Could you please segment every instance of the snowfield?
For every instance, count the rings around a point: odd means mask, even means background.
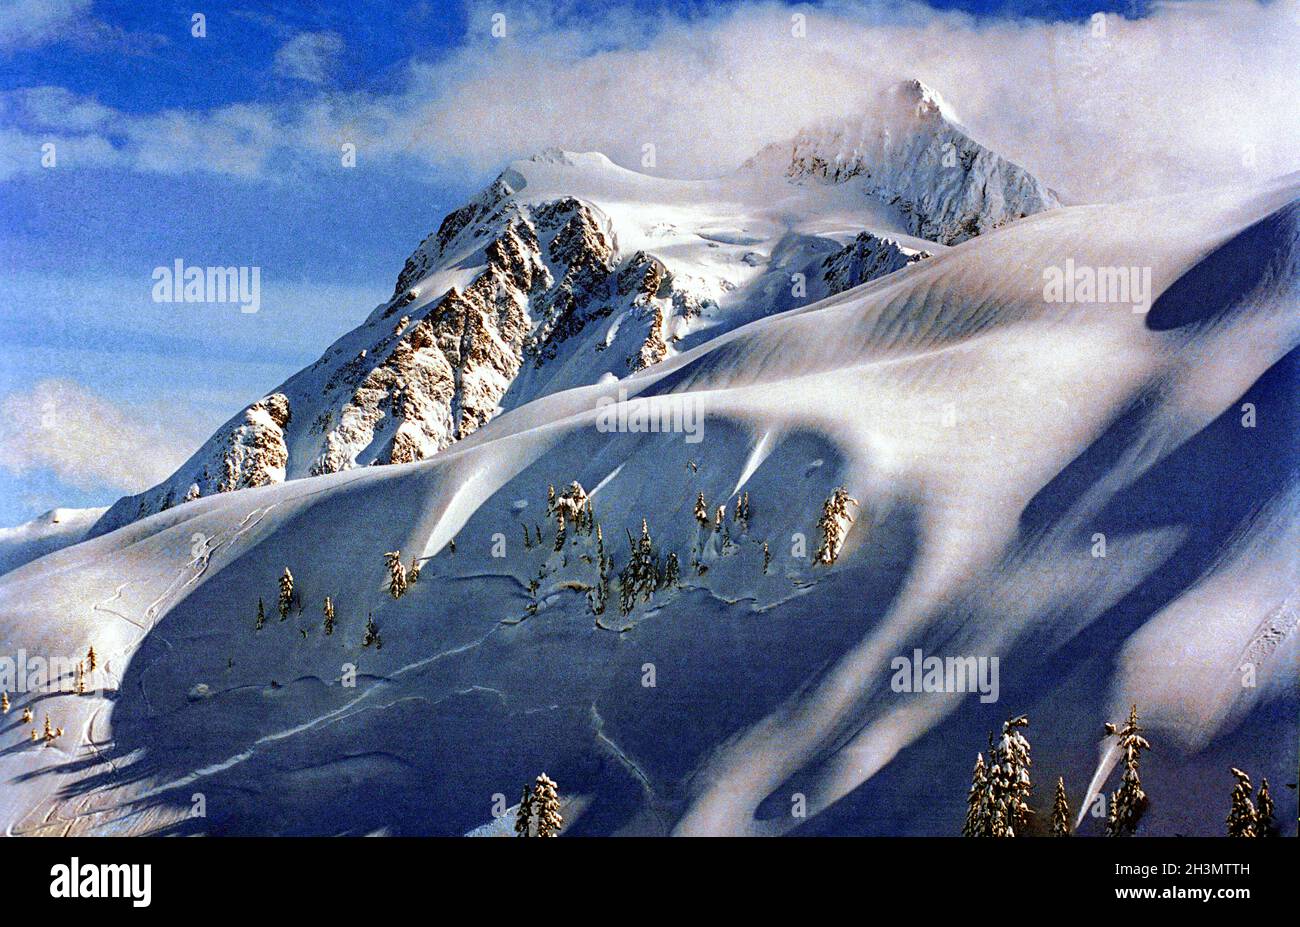
[[[1261,186],[1115,205],[1057,207],[990,230],[857,288],[695,339],[651,367],[544,393],[505,410],[432,457],[203,496],[38,559],[0,577],[2,652],[100,657],[103,694],[15,695],[0,747],[0,818],[9,834],[452,834],[501,832],[491,813],[543,770],[559,782],[571,834],[958,834],[974,755],[1004,719],[1028,713],[1038,817],[1047,819],[1057,774],[1078,803],[1103,757],[1102,722],[1120,722],[1135,701],[1153,748],[1141,767],[1151,806],[1139,834],[1222,834],[1233,765],[1270,780],[1286,834],[1296,819],[1298,604],[1300,175]],[[546,489],[584,486],[616,576],[645,520],[659,553],[679,556],[682,580],[621,616],[616,590],[599,616],[589,602],[599,577],[594,537],[570,529],[558,553]],[[893,692],[891,660],[918,649],[941,656],[998,657],[1001,695]],[[1044,301],[1044,271],[1070,260],[1082,268],[1151,268],[1153,305],[1143,314],[1126,304]],[[597,429],[598,400],[625,389],[638,416],[688,401],[704,413],[703,437]],[[838,563],[815,566],[821,504],[840,485],[858,502]],[[388,596],[384,552],[422,558],[421,576],[400,600]],[[27,704],[66,732],[49,746],[33,743],[17,716]],[[726,504],[726,539],[692,516],[700,492],[710,510]],[[276,583],[287,566],[302,604],[280,620]],[[717,229],[718,250],[745,248],[756,221]],[[382,648],[359,646],[368,614],[380,630]],[[325,595],[338,611],[334,635],[321,630]],[[746,527],[731,514],[745,492],[752,512]],[[603,210],[623,229],[611,196]],[[268,621],[253,629],[260,597]]]

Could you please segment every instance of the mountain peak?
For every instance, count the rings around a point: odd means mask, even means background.
[[[587,152],[576,152],[552,146],[534,154],[524,160],[529,163],[547,164],[571,167],[612,167],[616,166],[607,156],[600,152],[593,151]]]
[[[913,116],[920,118],[936,116],[948,122],[960,124],[960,120],[955,111],[939,92],[918,79],[912,78],[896,83],[887,93],[895,101],[911,108]]]

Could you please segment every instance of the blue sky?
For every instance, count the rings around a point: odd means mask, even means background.
[[[1091,13],[1112,10],[1112,35],[1135,37],[1151,9],[1134,2],[966,2],[839,4],[542,4],[418,2],[207,4],[102,0],[12,0],[0,10],[0,415],[0,526],[21,522],[55,505],[102,505],[165,474],[220,423],[304,365],[387,296],[405,257],[440,220],[509,161],[549,144],[602,150],[626,164],[648,136],[661,144],[660,173],[691,176],[728,169],[767,140],[796,132],[803,120],[844,111],[871,76],[914,71],[939,84],[976,127],[1058,183],[1088,187],[1090,154],[1073,164],[1035,137],[1045,113],[1006,102],[1056,54],[1022,53],[1083,34]],[[255,315],[226,304],[154,303],[151,271],[179,258],[190,265],[259,266],[263,305]],[[760,43],[787,40],[792,11],[808,16],[809,41],[775,73]],[[1233,27],[1264,32],[1268,7],[1239,4]],[[1171,140],[1192,160],[1224,130],[1212,120],[1201,138]],[[1223,25],[1193,11],[1189,36],[1223,36]],[[205,7],[205,36],[192,36],[193,7]],[[37,402],[59,406],[53,419],[23,412]],[[342,165],[340,144],[357,145],[356,167]],[[507,35],[492,36],[493,13],[504,10]],[[122,441],[104,439],[104,421],[119,423]],[[54,143],[54,166],[42,164],[45,143]]]

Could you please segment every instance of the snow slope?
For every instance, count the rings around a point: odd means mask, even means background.
[[[32,745],[11,711],[0,748],[0,814],[8,833],[480,833],[537,773],[548,771],[575,812],[566,830],[586,834],[957,834],[974,755],[1001,719],[1029,713],[1037,806],[1045,816],[1058,773],[1076,801],[1099,763],[1101,728],[1137,701],[1154,750],[1143,762],[1148,833],[1221,833],[1233,764],[1270,780],[1287,833],[1294,833],[1297,736],[1297,577],[1300,175],[1263,186],[1117,205],[1057,208],[980,236],[864,286],[729,330],[625,378],[550,393],[495,417],[434,457],[407,465],[357,469],[197,499],[50,555],[0,577],[0,635],[5,653],[82,654],[92,642],[105,661],[104,696],[44,696],[35,705],[67,733],[50,747]],[[682,582],[620,616],[616,588],[603,615],[592,614],[596,540],[570,528],[558,552],[545,498],[576,479],[587,491],[616,575],[644,518],[660,552],[679,555]],[[893,692],[891,660],[919,648],[932,655],[1000,658],[1000,700],[983,705],[977,695]],[[1150,268],[1155,299],[1146,313],[1118,304],[1045,302],[1044,269],[1077,266]],[[600,431],[598,399],[630,393],[630,412],[703,409],[704,436]],[[840,485],[860,503],[837,564],[813,566],[820,505]],[[384,551],[423,558],[420,578],[400,600],[387,596]],[[695,495],[726,506],[727,541],[692,517]],[[275,614],[277,578],[290,567],[303,609]],[[359,646],[367,614],[379,628],[383,649]],[[332,596],[339,629],[323,635],[320,603]],[[749,525],[730,520],[739,493],[750,495]],[[259,597],[270,619],[253,630]]]
[[[98,519],[105,513],[106,507],[82,509],[55,508],[26,523],[10,528],[0,528],[0,575],[53,551],[78,542],[84,538]]]
[[[934,91],[915,81],[898,86],[866,116],[806,131],[790,142],[768,147],[730,176],[691,182],[651,177],[616,165],[603,155],[552,150],[512,164],[486,189],[448,216],[405,261],[391,299],[329,348],[321,358],[226,423],[175,474],[153,489],[119,500],[94,528],[96,535],[195,498],[362,466],[423,460],[461,440],[499,413],[553,392],[631,374],[749,321],[809,303],[900,270],[963,240],[1059,204],[1039,180],[969,138]]]

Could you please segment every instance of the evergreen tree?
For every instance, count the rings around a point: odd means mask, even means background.
[[[1031,764],[1029,743],[1019,730],[1029,725],[1028,716],[1019,716],[1004,723],[1000,739],[992,749],[987,777],[985,802],[986,814],[984,836],[1013,837],[1023,833],[1031,813],[1028,803],[1031,787],[1029,771]]]
[[[1226,819],[1228,837],[1253,837],[1258,836],[1256,828],[1258,811],[1249,796],[1254,789],[1248,774],[1234,767],[1229,770],[1237,780],[1232,791],[1230,813]]]
[[[525,783],[517,812],[515,824],[515,832],[517,837],[533,837],[533,793]]]
[[[10,700],[6,691],[0,694],[0,713],[8,714],[11,708]]]
[[[634,607],[638,595],[645,603],[650,601],[661,580],[657,553],[650,535],[647,521],[643,519],[641,537],[635,542],[628,533],[630,552],[629,562],[619,576],[620,590],[620,608],[623,615],[629,614]]]
[[[1053,836],[1061,837],[1070,836],[1072,829],[1070,821],[1070,811],[1062,776],[1058,778],[1052,816],[1051,832]]]
[[[55,739],[56,735],[52,727],[49,715],[47,714],[44,720],[43,736],[47,743],[51,742]]]
[[[537,837],[557,837],[564,821],[560,812],[560,803],[556,783],[544,773],[537,777],[533,797],[533,803],[536,807],[537,824]]]
[[[716,532],[722,530],[723,528],[725,518],[726,506],[724,505],[719,505],[716,510],[713,525],[713,530]]]
[[[985,816],[984,800],[986,795],[987,779],[984,759],[982,753],[978,753],[976,762],[972,774],[972,781],[968,794],[968,809],[962,832],[962,836],[971,837],[981,836],[985,829]]]
[[[589,592],[588,597],[594,615],[602,615],[608,603],[611,563],[605,552],[603,544],[603,532],[601,527],[598,523],[595,527],[596,545],[596,563],[598,571],[597,582]]]
[[[694,508],[694,517],[702,528],[709,529],[710,525],[707,507],[703,493],[699,491]]]
[[[740,527],[742,533],[747,533],[749,528],[750,512],[750,505],[749,494],[746,490],[739,498],[733,512],[733,518]]]
[[[400,550],[384,553],[385,563],[389,573],[389,592],[392,598],[399,599],[407,590],[407,576],[401,560]]]
[[[76,692],[79,696],[85,693],[85,679],[83,662],[79,661],[76,667],[75,684]]]
[[[367,648],[373,643],[377,649],[382,649],[382,642],[377,625],[373,622],[373,615],[371,612],[368,616],[364,631],[362,643],[362,648]]]
[[[680,569],[678,559],[675,552],[670,552],[667,557],[663,571],[662,586],[665,588],[674,588],[679,584]]]
[[[859,502],[850,496],[844,487],[838,487],[824,503],[823,510],[818,526],[822,538],[815,560],[825,565],[833,565],[840,554],[849,527],[854,519],[849,511],[849,505],[858,506]]]
[[[567,526],[566,517],[563,511],[556,510],[557,525],[554,545],[553,549],[556,553],[562,551],[567,541]]]
[[[260,631],[264,626],[266,621],[264,609],[263,601],[259,596],[257,615],[256,619],[255,630]]]
[[[293,576],[287,566],[279,580],[279,613],[281,617],[281,621],[285,620],[292,605],[294,585]]]
[[[90,672],[94,672],[97,667],[97,657],[93,645],[88,649],[87,660],[88,668]]]
[[[769,546],[767,541],[762,541],[763,565],[762,571],[765,576],[770,565],[771,557]]]
[[[532,540],[527,526],[521,524],[521,528],[523,533],[524,543],[525,550],[532,550]]]
[[[324,633],[328,636],[332,635],[335,627],[335,609],[331,597],[326,596],[324,600],[323,613],[324,611]]]
[[[413,556],[411,563],[406,573],[407,586],[412,585],[419,580],[421,571],[419,565],[418,558]]]
[[[1271,795],[1267,778],[1262,778],[1257,798],[1257,808],[1255,829],[1257,837],[1275,837],[1279,835],[1280,830],[1274,817],[1274,805]]]
[[[23,713],[22,719],[23,723],[33,723],[33,714],[30,707],[25,707]]]
[[[1107,836],[1132,836],[1148,802],[1147,796],[1142,789],[1139,771],[1140,754],[1142,750],[1150,750],[1150,743],[1140,735],[1143,729],[1138,725],[1136,704],[1131,707],[1129,718],[1117,732],[1120,748],[1124,753],[1124,769],[1120,788],[1111,795],[1106,830]]]

